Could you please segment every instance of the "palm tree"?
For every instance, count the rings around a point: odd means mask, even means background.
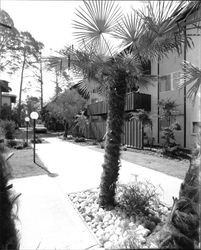
[[[191,99],[194,105],[195,103],[195,101],[200,89],[201,83],[201,69],[195,66],[189,62],[185,61],[184,63],[183,61],[183,73],[179,79],[181,80],[181,83],[179,87],[182,88],[188,86],[189,86],[189,89],[187,93],[187,98]]]
[[[79,82],[80,86],[96,83],[100,87],[102,82],[107,86],[108,102],[108,116],[107,120],[105,152],[100,188],[99,201],[100,206],[110,210],[115,204],[115,196],[116,184],[118,177],[120,165],[120,154],[121,138],[126,91],[127,84],[131,82],[134,85],[142,85],[149,82],[148,77],[143,74],[143,69],[142,65],[149,60],[153,60],[159,57],[167,56],[170,51],[181,50],[183,40],[183,33],[178,32],[178,27],[176,28],[175,22],[177,19],[176,11],[179,12],[182,6],[186,6],[184,2],[174,4],[173,2],[164,2],[155,6],[154,2],[149,2],[148,9],[148,13],[141,11],[137,12],[133,10],[132,15],[123,16],[119,6],[115,2],[103,1],[84,1],[84,7],[77,9],[76,13],[77,19],[74,21],[75,35],[82,51],[71,49],[62,52],[62,58],[56,58],[64,61],[62,65],[65,69],[69,63],[69,54],[73,71],[79,75],[81,74],[83,79]],[[121,42],[120,49],[111,47],[109,40],[111,37]]]

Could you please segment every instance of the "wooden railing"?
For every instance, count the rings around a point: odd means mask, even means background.
[[[125,111],[134,111],[138,109],[143,109],[146,111],[151,111],[151,95],[139,93],[131,92],[132,93],[127,93],[125,107]],[[102,101],[100,102],[95,103],[88,105],[87,109],[88,115],[101,115],[106,114],[108,110],[108,106],[106,102]]]

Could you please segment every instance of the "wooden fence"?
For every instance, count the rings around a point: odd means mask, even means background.
[[[124,121],[122,137],[122,144],[129,146],[127,147],[142,149],[143,147],[143,139],[142,126],[141,122],[135,119],[133,119],[129,121]],[[106,132],[106,122],[104,121],[100,122],[100,121],[96,122],[90,122],[89,127],[88,136],[89,138],[93,138],[98,140],[102,139]]]

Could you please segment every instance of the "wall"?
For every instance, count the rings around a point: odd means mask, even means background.
[[[159,99],[166,99],[176,100],[178,112],[176,119],[180,124],[183,130],[175,132],[175,137],[178,143],[182,146],[184,145],[184,93],[183,89],[178,90],[178,82],[175,81],[174,85],[174,90],[166,91],[159,93]],[[200,90],[195,102],[194,106],[191,101],[187,98],[186,109],[186,148],[192,148],[196,140],[196,135],[192,133],[192,121],[201,121],[200,113],[201,107],[201,92]],[[181,71],[182,73],[182,68],[181,64],[184,58],[183,52],[180,56],[176,52],[169,54],[168,58],[163,58],[160,62],[159,70],[160,72],[160,76],[164,76],[173,72]],[[201,68],[201,36],[197,36],[201,34],[201,31],[195,30],[191,31],[188,31],[188,33],[195,34],[197,35],[191,37],[194,44],[193,48],[187,50],[186,59],[194,65]],[[154,87],[149,85],[148,90],[142,92],[152,94],[152,108],[151,115],[154,116],[155,112],[157,115],[157,82],[156,80]],[[157,118],[152,118],[153,122],[153,132],[156,142],[157,140],[157,131],[158,129]],[[153,62],[152,61],[151,70],[152,75],[157,75],[157,61]],[[191,87],[187,87],[187,91]]]
[[[193,134],[192,131],[192,122],[195,121],[201,121],[200,113],[201,109],[201,91],[200,89],[198,94],[194,106],[192,103],[188,98],[187,101],[187,121],[186,125],[187,133],[187,147],[192,147],[194,144],[196,140],[196,134]],[[188,50],[187,53],[187,61],[191,62],[194,65],[200,68],[201,70],[201,31],[196,30],[196,31],[197,32],[193,31],[187,33],[195,34],[195,33],[200,36],[194,36],[192,37],[194,45],[194,47],[192,50]],[[187,91],[188,91],[190,87],[191,86],[187,87]]]
[[[4,96],[2,94],[2,105],[7,104],[9,106],[11,106],[11,101],[10,97]]]

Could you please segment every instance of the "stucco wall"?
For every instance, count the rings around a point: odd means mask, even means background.
[[[186,110],[186,147],[191,149],[196,139],[196,135],[192,133],[192,121],[201,121],[200,113],[201,107],[201,93],[200,91],[193,106],[192,103],[189,99],[187,99]],[[161,92],[159,94],[159,99],[168,99],[175,100],[178,105],[177,110],[178,108],[179,114],[178,112],[177,120],[180,124],[183,130],[175,132],[175,136],[178,143],[183,146],[184,144],[184,129],[183,131],[184,123],[184,90],[175,88],[174,90]],[[168,58],[164,58],[160,61],[159,70],[161,76],[169,74],[173,72],[182,71],[181,63],[183,62],[184,57],[183,52],[180,56],[176,52],[169,54]],[[194,47],[188,50],[186,56],[188,61],[197,66],[201,69],[201,36],[192,36]],[[145,92],[152,94],[152,106],[151,115],[154,115],[155,111],[157,114],[157,83],[157,81],[154,89],[151,85]],[[152,75],[157,75],[157,63],[155,60],[151,65],[151,71]],[[154,136],[157,142],[157,118],[153,118],[154,132]],[[201,34],[201,31],[195,30],[187,33],[197,34]],[[187,87],[187,91],[191,87]]]
[[[9,107],[11,104],[11,102],[10,97],[4,96],[2,96],[2,105],[7,104]]]

